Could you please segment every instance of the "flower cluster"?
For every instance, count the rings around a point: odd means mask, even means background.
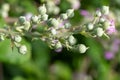
[[[106,32],[110,32],[111,28],[110,30],[111,25],[113,29],[114,24],[109,24],[108,20],[106,16],[108,15],[109,11],[109,7],[107,6],[102,6],[104,7],[100,10],[97,10],[94,17],[94,20],[86,24],[75,27],[73,27],[70,23],[68,19],[73,17],[74,15],[74,9],[68,9],[65,13],[61,13],[59,17],[55,18],[52,18],[48,16],[49,10],[50,12],[49,7],[51,10],[49,3],[45,4],[47,5],[44,4],[38,8],[39,14],[37,15],[32,15],[32,16],[29,21],[25,16],[20,16],[17,22],[15,23],[14,28],[0,29],[2,33],[0,34],[1,38],[1,40],[4,40],[4,37],[6,37],[10,38],[12,42],[13,42],[15,46],[19,48],[19,52],[23,54],[24,54],[27,52],[27,48],[25,45],[21,45],[22,37],[20,36],[24,36],[29,35],[31,36],[33,40],[36,39],[40,39],[48,44],[48,45],[51,49],[55,49],[57,51],[61,51],[63,47],[66,47],[68,50],[73,49],[74,49],[80,52],[81,53],[85,53],[88,48],[83,44],[76,44],[77,41],[73,35],[76,34],[83,33],[83,32],[87,34],[92,36],[93,37],[101,37],[104,35],[108,37],[106,33]],[[37,30],[40,28],[42,28],[42,31]]]
[[[95,16],[93,21],[87,24],[86,25],[86,32],[90,33],[92,35],[90,36],[98,37],[96,36],[100,37],[104,36],[103,35],[107,37],[109,37],[106,35],[114,33],[115,32],[116,32],[114,21],[114,20],[108,18],[109,12],[109,7],[107,6],[103,6],[102,9],[96,11]]]

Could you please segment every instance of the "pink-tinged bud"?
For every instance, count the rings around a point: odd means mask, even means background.
[[[108,34],[112,34],[116,32],[114,20],[111,20],[110,23],[109,27],[106,29],[107,33]]]
[[[79,0],[76,0],[72,2],[72,8],[75,9],[75,10],[80,8],[80,4]]]

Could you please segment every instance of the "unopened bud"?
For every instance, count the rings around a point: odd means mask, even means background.
[[[74,15],[74,9],[68,9],[66,12],[68,17],[73,17]]]
[[[46,14],[42,15],[41,16],[41,20],[43,21],[47,21],[48,19],[48,15]]]
[[[108,28],[110,25],[111,24],[110,21],[106,20],[104,23],[104,28],[107,29],[108,29]]]
[[[78,47],[80,53],[85,53],[88,48],[89,47],[87,47],[83,44],[79,44]]]
[[[105,18],[101,17],[99,21],[102,23],[105,22]]]
[[[101,37],[104,33],[103,29],[99,27],[96,29],[96,33],[98,37]]]
[[[37,23],[39,18],[37,17],[39,16],[34,15],[36,16],[32,16],[31,19],[33,23]]]
[[[27,47],[24,45],[23,45],[19,47],[19,52],[22,54],[26,54],[27,51]]]
[[[54,19],[51,19],[50,23],[51,21],[51,23],[54,27],[58,27],[59,23],[57,19],[53,18]]]
[[[109,7],[107,6],[103,6],[102,8],[102,12],[104,15],[108,15],[109,13]]]
[[[56,35],[57,34],[56,29],[52,28],[51,31],[52,35]]]
[[[87,26],[88,31],[89,30],[92,30],[94,27],[95,26],[91,23],[90,22]]]
[[[64,13],[60,15],[61,19],[65,20],[69,18],[68,17],[66,13]]]
[[[62,46],[61,42],[57,42],[55,45],[55,49],[59,49],[63,47]]]
[[[16,42],[21,42],[22,38],[20,37],[22,36],[16,35],[15,34],[14,39]]]
[[[55,7],[53,8],[53,12],[56,16],[60,11],[59,7]]]
[[[40,14],[42,15],[46,13],[47,11],[46,7],[45,6],[44,4],[42,7],[41,5],[38,9]]]
[[[67,29],[71,27],[71,24],[68,22],[64,24],[65,28]]]
[[[29,29],[31,25],[29,21],[25,21],[27,22],[24,22],[24,28],[26,31],[29,30]]]
[[[20,16],[19,18],[19,22],[20,24],[24,24],[25,21],[26,23],[26,18],[24,16]]]
[[[72,36],[69,36],[68,41],[70,45],[74,45],[76,42],[76,38],[75,40],[74,36],[70,35]]]
[[[95,17],[100,17],[102,15],[100,10],[97,10],[95,15],[97,16]]]

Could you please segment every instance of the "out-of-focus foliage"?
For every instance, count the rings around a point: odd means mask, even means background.
[[[89,48],[87,52],[84,54],[80,54],[76,52],[72,51],[67,51],[64,47],[62,51],[58,53],[53,50],[49,49],[49,47],[43,42],[39,40],[35,40],[33,41],[28,38],[30,37],[24,37],[24,40],[21,42],[28,46],[28,52],[24,55],[18,53],[18,49],[14,47],[12,49],[11,47],[10,40],[1,41],[0,44],[0,67],[1,65],[0,69],[0,80],[120,80],[119,73],[120,75],[120,52],[119,47],[120,44],[117,45],[118,50],[115,52],[106,56],[105,52],[108,51],[112,51],[114,47],[117,48],[111,44],[116,40],[120,41],[120,35],[118,34],[110,35],[110,39],[105,39],[107,38],[101,39],[92,39],[79,34],[80,35],[73,35],[77,38],[77,42],[86,44]],[[87,22],[88,19],[91,19],[90,16],[85,19],[86,16],[84,16],[80,14],[82,10],[86,10],[88,13],[92,13],[89,15],[93,16],[93,10],[97,9],[103,5],[109,5],[112,10],[111,11],[111,17],[115,18],[116,26],[119,34],[120,12],[119,7],[120,1],[118,0],[78,0],[79,4],[79,6],[75,11],[75,16],[69,20],[74,26]],[[12,26],[19,16],[29,14],[27,13],[33,14],[37,13],[37,7],[38,7],[44,3],[45,2],[46,4],[48,0],[0,0],[0,8],[1,10],[1,6],[5,3],[8,3],[10,6],[10,11],[8,12],[9,16],[7,18],[3,18],[1,14],[0,17],[0,27],[6,26],[8,24]],[[56,2],[56,6],[60,8],[60,13],[64,12],[68,9],[71,8],[75,8],[71,5],[76,5],[78,4],[73,4],[75,0],[50,0]],[[54,15],[53,13],[50,13],[50,15],[55,17],[59,14]],[[113,55],[110,58],[109,55]]]

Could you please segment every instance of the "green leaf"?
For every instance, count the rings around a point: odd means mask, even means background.
[[[8,40],[5,40],[1,42],[0,43],[0,61],[3,62],[15,64],[19,64],[24,63],[30,59],[31,55],[31,49],[29,43],[27,43],[24,39],[23,41],[24,45],[26,45],[28,49],[28,52],[24,55],[20,54],[17,48],[15,46],[12,51],[11,45],[11,41],[7,39]]]

